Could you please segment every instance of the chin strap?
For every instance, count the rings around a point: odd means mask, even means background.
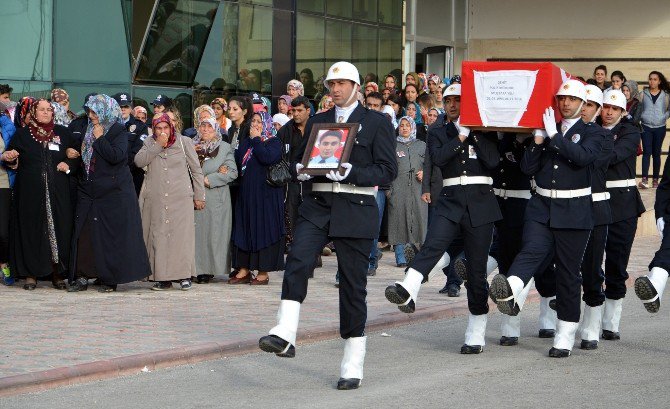
[[[355,101],[357,101],[357,93],[358,93],[360,89],[360,85],[356,84],[356,85],[357,86],[353,87],[352,92],[349,97],[345,102],[344,107],[348,107],[349,106]]]
[[[600,106],[590,121],[591,122],[596,122],[596,120],[600,114],[602,109]]]
[[[581,100],[580,106],[578,108],[575,113],[570,117],[565,119],[575,119],[581,117],[581,111],[584,104],[585,103],[584,100]]]

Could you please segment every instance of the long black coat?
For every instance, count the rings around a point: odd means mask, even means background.
[[[90,237],[94,251],[96,273],[103,283],[110,285],[132,282],[149,276],[151,272],[142,232],[142,225],[138,202],[132,177],[127,163],[128,136],[123,125],[115,123],[107,133],[93,143],[92,167],[88,176],[83,169],[79,180],[78,200],[75,219],[75,227],[73,239],[72,264],[71,272],[76,272],[77,247],[78,239],[86,222],[90,222]]]
[[[10,239],[10,263],[12,271],[19,277],[45,277],[51,274],[54,260],[47,229],[48,223],[46,193],[48,188],[51,213],[49,218],[53,220],[58,257],[57,272],[62,274],[66,272],[70,259],[70,243],[72,231],[72,205],[71,201],[69,175],[55,169],[60,162],[66,162],[73,171],[78,161],[67,160],[66,149],[75,146],[71,132],[65,127],[56,125],[53,132],[58,136],[57,142],[50,148],[33,139],[27,127],[17,130],[7,150],[16,150],[19,154],[19,164],[14,187]]]
[[[368,109],[359,104],[350,115],[347,122],[360,124],[349,159],[352,166],[349,176],[341,183],[367,187],[390,184],[397,176],[398,168],[395,151],[395,139],[393,127],[385,115]],[[375,238],[379,230],[379,218],[375,196],[369,195],[342,193],[313,192],[306,196],[299,209],[299,214],[320,228],[328,226],[330,237],[357,238]],[[335,107],[323,113],[317,114],[308,121],[304,135],[309,136],[314,123],[335,123]],[[295,157],[302,158],[309,138],[305,137]],[[321,183],[332,183],[332,181],[322,176],[318,176],[311,180]],[[295,172],[295,162],[290,167]]]

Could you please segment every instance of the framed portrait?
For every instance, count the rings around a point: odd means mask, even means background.
[[[302,172],[313,176],[320,175],[325,175],[333,170],[339,170],[341,174],[344,174],[344,169],[339,165],[348,162],[351,151],[355,141],[356,131],[359,127],[359,123],[321,123],[313,126],[308,140],[304,155],[301,162],[304,167]]]

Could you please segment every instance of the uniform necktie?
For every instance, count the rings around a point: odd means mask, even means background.
[[[323,164],[326,163],[326,160],[322,158],[320,162],[319,163],[319,164]]]
[[[561,127],[562,134],[563,133],[564,133],[568,130],[568,126],[565,124],[564,123]]]
[[[344,123],[344,118],[343,116],[339,116],[337,122],[340,123]]]

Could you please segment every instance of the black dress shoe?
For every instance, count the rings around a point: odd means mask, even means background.
[[[283,352],[289,344],[287,341],[275,335],[268,335],[263,337],[259,341],[259,348],[265,352],[274,353],[278,356],[281,357],[291,358],[295,357],[295,347],[292,345],[290,345],[287,351]]]
[[[455,286],[450,286],[450,287],[447,292],[448,297],[459,297],[460,295],[460,288],[461,287],[453,285]]]
[[[403,268],[407,267],[407,263],[397,263],[396,266],[397,267]]]
[[[357,389],[360,387],[361,383],[361,379],[355,378],[340,378],[338,381],[337,385],[337,389],[340,390],[348,390]]]
[[[500,312],[507,315],[516,316],[520,311],[513,298],[506,301],[498,301],[500,300],[512,297],[513,293],[511,288],[507,280],[507,277],[502,274],[497,274],[493,279],[490,288],[490,297],[497,305]]]
[[[518,337],[510,337],[502,336],[499,342],[501,346],[513,346],[518,345]]]
[[[596,340],[582,340],[581,342],[580,349],[587,350],[594,350],[598,348],[598,341]]]
[[[553,329],[540,329],[538,335],[539,338],[551,338],[555,337],[555,330]]]
[[[566,349],[559,349],[552,347],[549,352],[549,357],[556,358],[565,358],[570,356],[571,351]]]
[[[478,354],[482,352],[483,352],[483,347],[480,345],[470,345],[464,344],[461,348],[460,353],[463,354]]]
[[[648,277],[638,277],[635,281],[634,286],[636,295],[642,300],[649,300],[657,296],[658,292],[657,291],[651,282]],[[658,313],[660,306],[660,300],[657,298],[652,302],[643,303],[646,310],[651,313]]]
[[[602,335],[601,337],[606,340],[620,340],[620,333],[607,330],[602,330]]]
[[[395,304],[399,304],[398,307],[399,310],[406,313],[413,313],[415,310],[415,304],[413,300],[406,304],[405,304],[410,297],[409,293],[400,285],[396,284],[387,287],[385,291],[385,295],[388,301]]]
[[[88,287],[88,280],[85,278],[78,278],[67,288],[67,292],[73,292],[86,291]]]

